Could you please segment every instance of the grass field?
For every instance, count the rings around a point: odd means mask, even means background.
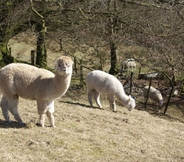
[[[60,98],[55,101],[55,118],[56,128],[49,127],[48,121],[46,117],[46,127],[44,128],[37,126],[38,116],[35,101],[20,99],[19,110],[21,117],[26,124],[25,128],[14,122],[8,125],[4,120],[1,112],[0,115],[0,154],[1,162],[31,162],[35,161],[46,162],[80,162],[84,161],[89,162],[184,162],[184,123],[179,120],[170,117],[166,115],[151,113],[142,109],[136,109],[130,112],[125,108],[119,104],[117,104],[117,113],[110,112],[108,102],[104,96],[102,96],[102,101],[103,110],[91,108],[90,109],[85,90],[78,91],[70,88],[64,97]],[[55,58],[51,58],[51,64]],[[13,117],[10,118],[14,121]]]
[[[184,124],[176,120],[171,120],[168,118],[162,118],[162,116],[157,116],[149,114],[148,112],[137,110],[136,109],[131,112],[118,104],[117,113],[111,112],[107,101],[102,96],[102,105],[104,106],[104,110],[90,108],[85,95],[83,94],[76,96],[69,91],[65,97],[56,100],[55,105],[56,110],[55,113],[56,128],[49,127],[48,120],[47,120],[45,128],[37,126],[38,117],[36,107],[36,103],[32,101],[20,99],[19,110],[22,118],[27,125],[24,127],[20,127],[20,125],[15,122],[11,124],[5,123],[1,113],[0,116],[0,125],[1,129],[0,134],[1,138],[0,143],[0,153],[1,161],[5,162],[9,161],[13,162],[18,161],[42,161],[46,162],[55,161],[86,161],[93,162],[100,161],[105,162],[110,161],[119,162],[123,161],[128,162],[153,162],[157,161],[166,162],[180,162],[184,161]]]

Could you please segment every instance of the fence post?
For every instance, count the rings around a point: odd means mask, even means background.
[[[34,50],[31,50],[31,65],[34,65],[35,55]]]
[[[80,63],[80,86],[83,87],[83,60],[81,58]]]
[[[171,98],[172,94],[174,90],[174,83],[175,85],[174,80],[174,75],[171,82],[172,88],[170,92],[168,100],[165,107],[164,114],[165,114],[168,108]]]
[[[74,58],[74,70],[77,75],[77,61],[75,56]]]
[[[130,80],[130,95],[131,95],[133,83],[132,85],[132,78],[134,73],[132,72],[131,71]]]
[[[149,96],[150,87],[151,87],[152,78],[150,78],[149,86],[148,89],[146,98],[145,105],[145,109],[147,107],[147,103]]]
[[[62,39],[60,39],[60,44],[59,42],[60,47],[60,51],[63,51]]]
[[[141,71],[141,66],[139,69],[138,75],[140,75]]]
[[[11,57],[11,47],[9,47],[9,53]]]

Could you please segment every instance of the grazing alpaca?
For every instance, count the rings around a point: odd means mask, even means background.
[[[124,89],[120,81],[115,77],[114,76],[99,70],[94,70],[88,74],[86,78],[86,82],[88,94],[88,100],[91,106],[93,107],[92,102],[92,98],[94,95],[94,98],[99,108],[102,108],[100,101],[100,93],[106,93],[110,104],[110,108],[112,111],[116,111],[116,106],[114,96],[116,96],[119,101],[130,111],[135,108],[135,101],[132,97],[125,94]]]
[[[151,86],[149,92],[148,98],[149,98],[158,104],[159,107],[162,107],[163,103],[163,98],[161,92],[155,88]],[[143,89],[143,94],[144,100],[146,100],[149,86],[145,86]]]
[[[45,118],[45,114],[46,114],[52,127],[55,127],[53,114],[54,112],[54,100],[59,97],[64,95],[68,89],[70,84],[72,73],[72,66],[73,62],[70,57],[62,56],[56,62],[56,67],[55,74],[47,70],[38,68],[33,66],[21,63],[13,63],[8,65],[4,67],[0,70],[0,92],[3,94],[1,102],[1,106],[4,118],[7,122],[11,122],[9,118],[8,111],[9,111],[13,114],[15,119],[20,123],[23,123],[19,115],[18,110],[18,100],[19,96],[26,99],[37,100],[37,105],[39,117],[39,121],[42,127],[44,127]]]

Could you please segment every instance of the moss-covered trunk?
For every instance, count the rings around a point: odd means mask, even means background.
[[[36,61],[36,65],[40,66],[41,67],[46,67],[47,65],[47,61],[46,56],[47,56],[46,52],[45,39],[46,28],[45,23],[44,16],[40,13],[34,8],[34,4],[33,1],[29,1],[31,2],[31,8],[33,12],[37,15],[39,19],[38,21],[42,23],[37,23],[36,28],[37,34],[38,32],[37,43],[37,50]]]
[[[117,55],[116,51],[117,47],[116,41],[117,29],[118,24],[117,17],[116,12],[117,14],[117,2],[115,1],[109,1],[108,8],[110,13],[112,9],[113,10],[113,14],[108,14],[110,15],[109,20],[109,27],[108,31],[109,29],[109,34],[111,39],[110,40],[110,45],[111,61],[111,66],[109,72],[109,73],[113,75],[117,74]]]
[[[110,43],[111,60],[111,66],[109,72],[109,73],[113,75],[117,74],[117,67],[116,69],[117,59],[116,49],[116,45],[112,40]]]
[[[47,66],[47,62],[46,55],[47,57],[46,53],[45,38],[45,28],[41,25],[37,27],[37,30],[39,34],[38,33],[37,42],[37,50],[36,61],[36,65],[40,66],[41,67],[45,67]]]
[[[10,63],[14,62],[14,59],[11,55],[10,51],[8,49],[6,41],[4,42],[0,42],[0,65],[1,67]]]

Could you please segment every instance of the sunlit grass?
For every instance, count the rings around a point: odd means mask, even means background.
[[[136,161],[143,162],[153,162],[157,161],[168,162],[168,161],[177,162],[184,161],[184,124],[171,115],[181,114],[180,119],[183,119],[182,112],[178,110],[183,108],[183,104],[173,105],[170,106],[166,115],[154,113],[154,111],[148,109],[144,109],[144,105],[139,104],[140,100],[136,101],[142,109],[136,109],[131,112],[118,103],[117,106],[117,113],[113,113],[109,108],[109,104],[106,98],[106,96],[102,95],[101,99],[103,110],[96,108],[90,108],[87,100],[86,87],[79,89],[79,80],[72,80],[70,88],[65,96],[55,101],[55,118],[56,128],[49,127],[48,119],[46,117],[46,127],[44,128],[37,126],[38,118],[37,110],[35,101],[20,99],[19,110],[21,116],[23,120],[27,125],[26,127],[20,127],[16,122],[11,124],[5,123],[1,112],[0,115],[0,138],[0,156],[2,162],[32,161],[49,162],[58,161],[79,162],[83,161],[94,162],[105,162],[109,161],[116,162],[132,162]],[[54,60],[60,55],[58,54],[48,55],[49,66],[54,67]],[[12,114],[10,118],[14,121]],[[29,55],[28,53],[27,60],[28,60]],[[16,50],[14,54],[16,55]]]

